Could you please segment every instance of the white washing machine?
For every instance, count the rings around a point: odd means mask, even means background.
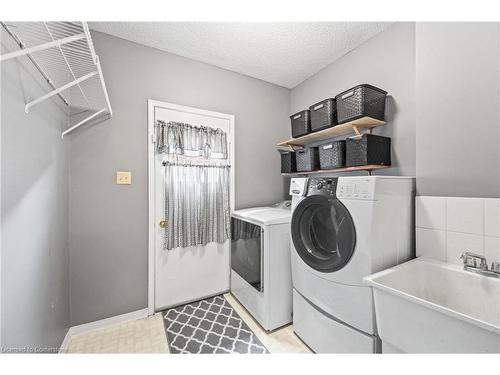
[[[361,177],[327,177],[304,179],[292,179],[290,191],[292,198],[292,215],[291,228],[292,242],[293,320],[294,332],[314,351],[320,353],[372,353],[380,351],[375,320],[372,290],[362,282],[362,277],[406,261],[413,257],[413,208],[415,185],[413,177],[369,176]]]
[[[292,322],[292,289],[290,259],[290,228],[291,212],[290,208],[258,207],[234,211],[232,215],[231,230],[231,292],[259,323],[266,331],[270,331]]]

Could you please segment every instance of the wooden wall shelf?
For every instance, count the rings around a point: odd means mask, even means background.
[[[362,171],[366,171],[370,173],[374,170],[384,169],[392,167],[389,165],[364,165],[366,166],[361,166],[345,167],[333,169],[325,170],[319,170],[303,172],[286,173],[282,173],[283,176],[291,176],[310,175],[330,173],[347,172]]]
[[[385,125],[384,121],[379,120],[369,117],[362,117],[362,118],[316,132],[305,135],[301,137],[290,139],[276,144],[280,148],[293,149],[300,148],[311,143],[329,139],[343,135],[352,134],[361,135],[360,130],[368,130],[378,126]]]

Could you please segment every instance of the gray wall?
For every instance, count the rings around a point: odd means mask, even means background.
[[[418,23],[417,28],[417,140],[417,194],[422,195],[500,197],[500,125],[499,121],[500,57],[500,36],[498,23]]]
[[[236,208],[268,204],[283,198],[284,182],[279,173],[280,163],[274,144],[288,136],[289,90],[219,68],[143,46],[101,33],[93,33],[94,44],[100,58],[114,112],[113,119],[72,134],[71,140],[70,169],[70,233],[71,323],[75,325],[147,307],[147,99],[154,99],[236,115],[235,134],[235,170]],[[131,170],[133,184],[129,186],[115,186],[115,170]]]
[[[301,110],[318,101],[333,95],[358,83],[371,83],[387,90],[390,96],[386,107],[388,122],[385,126],[375,129],[374,133],[393,137],[392,157],[395,168],[375,172],[379,174],[417,175],[417,195],[500,197],[500,38],[499,23],[397,23],[291,90],[291,112]]]
[[[500,197],[500,128],[499,124],[500,52],[500,34],[498,24],[423,24],[402,23],[394,25],[291,90],[191,60],[98,33],[92,34],[101,61],[115,115],[111,120],[76,131],[63,142],[59,133],[69,119],[57,99],[40,104],[25,116],[24,101],[46,92],[45,84],[31,66],[10,62],[2,64],[1,163],[2,296],[1,300],[2,346],[59,346],[70,322],[75,325],[143,308],[147,306],[147,102],[149,98],[233,114],[236,118],[236,208],[266,204],[282,199],[287,183],[279,174],[279,156],[275,149],[276,142],[289,137],[288,115],[359,83],[368,82],[387,90],[391,96],[387,105],[388,123],[374,131],[393,138],[393,168],[377,173],[417,175],[418,193],[424,195],[458,195]],[[131,186],[115,186],[115,170],[130,170],[133,174]]]
[[[374,129],[373,133],[392,137],[393,144],[391,157],[394,168],[374,172],[374,174],[407,175],[415,175],[415,23],[399,23],[392,26],[325,68],[293,89],[291,93],[291,112],[293,113],[306,108],[323,99],[331,97],[360,83],[369,83],[386,90],[390,96],[387,101],[386,111],[387,125]]]
[[[10,60],[1,64],[1,257],[1,278],[1,343],[4,348],[28,347],[59,348],[69,326],[69,294],[67,230],[68,226],[68,176],[66,144],[61,138],[61,132],[68,122],[68,116],[58,98],[46,101],[32,108],[27,116],[24,111],[25,100],[29,100],[44,94],[48,90],[47,85],[31,64]],[[2,32],[2,52],[14,48],[6,34]]]

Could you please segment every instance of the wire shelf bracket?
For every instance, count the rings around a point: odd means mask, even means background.
[[[104,108],[100,110],[89,116],[83,120],[72,126],[63,132],[62,133],[62,137],[88,122],[102,113],[103,113],[108,109]]]
[[[25,112],[27,113],[29,112],[29,108],[57,94],[86,80],[98,74],[98,73],[99,72],[95,71],[77,79],[58,88],[34,100],[30,102],[25,105]]]
[[[16,58],[27,57],[34,65],[51,88],[49,92],[26,103],[24,112],[28,113],[30,108],[56,95],[70,108],[69,112],[71,117],[71,110],[75,108],[91,114],[62,132],[62,137],[101,115],[109,115],[110,118],[113,114],[98,55],[95,52],[89,28],[87,22],[0,22],[0,24],[20,48],[0,55],[0,63]]]

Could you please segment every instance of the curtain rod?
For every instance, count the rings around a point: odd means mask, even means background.
[[[204,167],[223,168],[229,168],[232,167],[228,164],[221,165],[211,164],[203,164],[185,163],[179,162],[163,161],[162,164],[164,166],[171,166],[190,167]]]
[[[208,130],[212,132],[219,133],[226,133],[225,131],[219,128],[215,128],[210,126],[202,125],[193,125],[186,123],[175,121],[170,121],[166,122],[162,120],[157,120],[157,123],[162,126],[166,126],[170,124],[175,125],[179,127],[188,127],[200,130]]]

